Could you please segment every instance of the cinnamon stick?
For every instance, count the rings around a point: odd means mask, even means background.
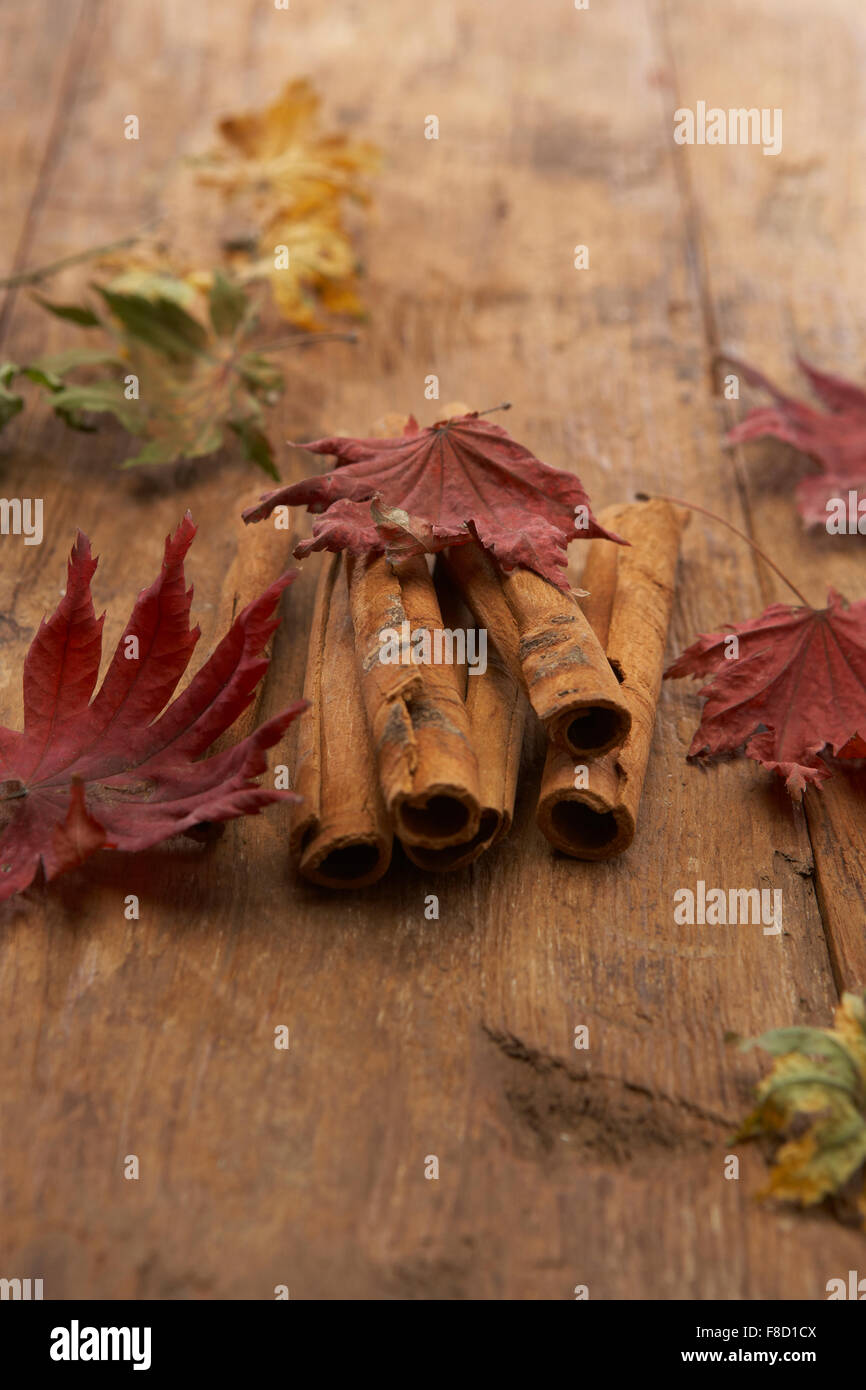
[[[480,795],[480,818],[476,834],[462,843],[438,848],[407,845],[405,851],[412,862],[424,869],[439,872],[465,867],[507,835],[512,823],[524,729],[528,706],[522,683],[492,643],[488,632],[486,670],[470,675],[466,666],[462,668],[462,683],[472,743],[478,756]],[[452,584],[440,606],[449,626],[468,625],[471,615]],[[436,565],[441,598],[445,566]]]
[[[430,571],[423,556],[392,565],[381,556],[349,557],[347,561],[349,595],[364,702],[375,748],[384,800],[403,844],[437,849],[464,842],[477,833],[480,817],[479,776],[459,674],[452,663],[415,660],[427,635],[432,652],[436,632],[441,643],[442,619]]]
[[[353,628],[349,607],[345,565],[340,555],[326,555],[320,574],[309,642],[304,694],[312,705],[299,722],[293,787],[304,799],[295,811],[289,845],[302,875],[312,882],[334,888],[358,888],[378,881],[390,864],[393,837],[389,819],[379,787],[376,764],[360,687]]]
[[[255,535],[242,521],[239,514],[234,518],[235,551],[222,582],[212,631],[219,637],[226,633],[240,612],[258,597],[291,566],[291,554],[295,535],[272,527],[263,527],[264,536]],[[269,683],[266,679],[257,686],[252,698],[229,729],[221,735],[214,745],[215,751],[224,751],[246,738],[260,723]],[[190,839],[205,843],[222,837],[225,831],[225,822],[204,822],[189,828],[184,834]],[[270,660],[275,640],[272,634],[261,653]],[[185,688],[193,676],[187,671],[179,688]],[[248,498],[248,506],[259,498]]]
[[[532,705],[553,744],[574,758],[596,756],[622,744],[628,733],[632,715],[599,641],[575,599],[532,572],[521,568],[506,574],[474,543],[449,549],[447,563],[479,622],[486,626],[506,662],[521,673]],[[588,543],[620,550],[613,542],[599,541]]]
[[[223,579],[214,627],[216,634],[220,636],[227,631],[238,614],[251,602],[257,598],[288,569],[294,566],[291,554],[295,541],[295,534],[269,525],[251,529],[236,515],[232,527],[236,542],[235,552]],[[262,703],[267,682],[262,682],[257,689],[253,700],[240,715],[228,733],[222,737],[217,747],[227,747],[245,738],[260,721]],[[263,655],[271,656],[274,637],[268,640]]]
[[[621,690],[633,717],[628,737],[619,749],[576,769],[575,760],[552,746],[546,759],[536,821],[552,844],[570,856],[591,860],[607,859],[623,852],[633,840],[659,694],[681,532],[689,514],[665,502],[653,501],[608,507],[599,520],[631,543],[629,547],[618,547],[602,541],[590,541],[582,583],[589,592],[582,607],[600,642],[605,642],[609,663],[622,681]]]

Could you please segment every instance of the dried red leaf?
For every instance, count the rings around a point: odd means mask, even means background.
[[[790,794],[801,793],[808,783],[819,785],[831,772],[819,758],[822,751],[844,758],[863,757],[866,728],[866,599],[850,604],[837,591],[829,589],[827,609],[781,604],[770,605],[759,617],[731,627],[724,632],[701,635],[665,672],[666,678],[712,675],[713,679],[698,692],[707,699],[688,756],[711,756],[745,747],[745,754],[784,777]],[[739,654],[733,660],[726,655],[732,635],[738,638]]]
[[[261,787],[252,780],[266,769],[265,750],[274,745],[307,702],[299,701],[276,715],[235,746],[204,760],[202,756],[249,704],[269,662],[260,655],[276,625],[273,616],[280,594],[295,576],[286,573],[245,609],[182,694],[168,705],[200,635],[188,622],[193,589],[186,589],[183,562],[196,530],[188,512],[174,534],[166,539],[163,567],[154,583],[140,593],[97,695],[93,696],[101,658],[103,618],[95,618],[89,585],[96,567],[87,537],[79,533],[69,559],[66,591],[52,616],[41,624],[26,657],[23,675],[24,731],[0,730],[0,901],[30,885],[41,863],[48,880],[80,863],[100,847],[139,851],[206,821],[220,821],[255,812],[273,801],[298,799],[292,792]]]
[[[576,475],[545,465],[498,426],[474,412],[421,429],[411,416],[401,437],[361,439],[329,437],[302,446],[312,452],[336,458],[337,469],[267,493],[259,505],[244,512],[246,522],[264,520],[279,505],[306,505],[311,512],[325,514],[313,527],[313,537],[295,548],[298,559],[315,550],[349,550],[352,554],[385,553],[389,538],[375,525],[367,503],[377,497],[384,507],[400,509],[429,526],[428,550],[479,540],[507,571],[519,565],[535,571],[560,588],[568,588],[564,574],[567,544],[571,539],[601,537],[618,540],[593,518],[587,494]]]
[[[783,393],[759,371],[733,358],[726,359],[739,371],[750,385],[764,390],[774,399],[774,406],[754,408],[726,437],[729,444],[743,443],[766,436],[772,436],[789,443],[821,464],[825,472],[808,476],[798,483],[796,494],[799,511],[808,524],[824,524],[828,516],[827,503],[832,498],[841,498],[848,507],[850,491],[857,494],[857,501],[866,496],[866,391],[842,378],[823,373],[798,357],[798,366],[808,378],[815,393],[828,408],[828,414]]]

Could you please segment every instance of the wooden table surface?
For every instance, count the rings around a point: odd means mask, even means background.
[[[839,776],[794,808],[780,783],[741,758],[700,770],[683,758],[700,710],[690,681],[664,687],[636,844],[618,862],[593,866],[554,857],[533,824],[536,763],[528,762],[512,838],[469,870],[436,880],[398,863],[375,889],[336,896],[299,883],[289,866],[284,808],[230,826],[218,844],[109,855],[6,906],[0,917],[1,1026],[0,1276],[43,1277],[45,1297],[271,1299],[281,1283],[293,1298],[568,1299],[584,1284],[592,1298],[824,1298],[826,1280],[863,1265],[863,1237],[826,1217],[756,1206],[765,1161],[743,1149],[739,1181],[724,1178],[730,1135],[764,1063],[723,1040],[794,1022],[828,1023],[841,989],[866,984],[864,775]],[[712,354],[732,348],[799,392],[794,354],[862,381],[866,346],[862,301],[866,191],[866,13],[857,0],[621,0],[577,12],[566,0],[306,3],[83,0],[37,0],[1,11],[3,192],[0,231],[7,275],[128,232],[153,214],[166,167],[211,143],[214,118],[271,99],[290,76],[309,76],[325,96],[325,120],[378,142],[386,156],[363,246],[370,317],[361,342],[300,353],[273,430],[277,439],[365,429],[388,409],[436,418],[423,379],[438,374],[443,399],[514,403],[508,428],[547,462],[578,470],[597,507],[644,490],[685,495],[745,526],[818,605],[829,581],[852,599],[866,597],[866,554],[857,539],[804,534],[791,495],[805,461],[773,442],[731,456],[719,441],[749,402],[725,403],[713,387]],[[55,605],[76,526],[88,532],[101,559],[94,590],[113,647],[137,591],[157,573],[163,538],[188,505],[201,528],[188,565],[206,652],[228,603],[239,506],[261,490],[256,474],[231,454],[145,478],[115,471],[120,434],[73,435],[40,407],[18,418],[0,441],[3,495],[45,498],[44,544],[0,538],[0,719],[18,722],[21,660],[41,616]],[[698,516],[688,530],[669,647],[787,596],[743,544]],[[784,150],[674,145],[673,110],[697,103],[783,109]],[[675,926],[672,894],[701,878],[710,886],[782,889],[784,929]],[[263,702],[267,713],[299,693],[317,562],[308,562],[289,595]],[[2,356],[21,360],[70,340],[20,289],[4,297]],[[126,114],[140,116],[140,141],[122,138]],[[140,921],[124,920],[125,895],[140,895]],[[590,269],[574,270],[574,245],[589,247]],[[439,921],[424,919],[428,893],[440,895]],[[576,1026],[589,1026],[590,1050],[574,1050]],[[283,452],[284,477],[311,461]],[[440,140],[423,139],[429,113],[439,116]],[[139,1156],[139,1180],[123,1177],[128,1154]],[[290,1028],[289,1050],[274,1049],[277,1026]],[[439,1180],[424,1178],[427,1155],[439,1157]]]

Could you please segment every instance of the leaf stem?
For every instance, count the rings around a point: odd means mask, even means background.
[[[70,266],[91,260],[101,255],[130,246],[141,240],[146,233],[145,230],[108,243],[68,255],[41,267],[17,273],[0,280],[0,289],[9,289],[31,284],[36,284]]]
[[[801,592],[787,577],[769,556],[744,532],[730,521],[696,503],[670,496],[659,496],[657,500],[680,506],[701,514],[723,525],[746,543],[776,574],[797,597],[804,607],[812,608],[812,606]],[[649,500],[649,494],[637,494],[639,500]]]
[[[305,346],[315,344],[324,341],[343,341],[355,344],[358,340],[358,334],[352,330],[343,331],[335,330],[316,333],[306,333],[302,332],[287,338],[279,339],[254,347],[252,351],[269,353],[293,346]]]

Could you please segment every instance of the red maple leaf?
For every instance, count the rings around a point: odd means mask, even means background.
[[[568,588],[563,572],[568,541],[579,537],[620,539],[603,529],[592,515],[588,497],[577,476],[542,463],[500,427],[472,412],[421,429],[411,416],[401,437],[371,438],[328,437],[302,446],[307,450],[336,458],[337,469],[267,493],[259,505],[244,512],[245,522],[263,520],[279,505],[306,505],[311,512],[325,515],[313,525],[313,539],[299,543],[294,554],[301,559],[314,550],[347,550],[354,554],[382,553],[388,548],[387,539],[374,523],[368,503],[376,497],[384,507],[400,509],[430,526],[428,550],[479,541],[507,571],[519,566],[531,569],[562,589]]]
[[[866,746],[866,599],[850,604],[837,591],[829,589],[827,609],[817,610],[807,606],[774,604],[757,617],[721,632],[702,635],[665,671],[665,678],[710,675],[714,678],[698,692],[707,699],[688,756],[711,756],[744,748],[747,755],[785,778],[790,794],[801,793],[809,782],[817,785],[831,774],[820,758],[822,751],[845,758],[864,757]],[[738,652],[729,641],[736,635]]]
[[[774,405],[752,409],[744,419],[727,434],[727,444],[737,444],[768,436],[776,437],[792,445],[822,465],[825,472],[808,476],[798,483],[796,494],[800,514],[808,524],[826,523],[828,515],[827,503],[832,498],[841,498],[848,508],[850,491],[856,494],[856,504],[866,493],[866,391],[841,378],[822,373],[798,357],[798,365],[809,380],[815,393],[829,409],[828,414],[783,393],[761,373],[735,358],[725,357],[745,378],[750,385],[764,390],[774,399]]]
[[[186,589],[183,562],[196,530],[189,513],[166,541],[162,569],[154,583],[140,593],[99,690],[94,697],[101,656],[103,618],[95,618],[89,583],[96,568],[87,537],[79,533],[69,559],[66,591],[52,616],[41,624],[25,659],[23,678],[24,730],[0,729],[0,901],[30,885],[41,863],[48,880],[76,865],[98,849],[141,850],[195,826],[255,812],[273,801],[298,799],[292,792],[261,787],[252,780],[266,769],[265,750],[274,745],[307,702],[293,703],[235,746],[204,760],[202,755],[250,703],[269,661],[260,655],[276,624],[272,617],[281,593],[295,576],[287,572],[244,610],[184,691],[167,707],[201,633],[188,625],[193,589]]]

